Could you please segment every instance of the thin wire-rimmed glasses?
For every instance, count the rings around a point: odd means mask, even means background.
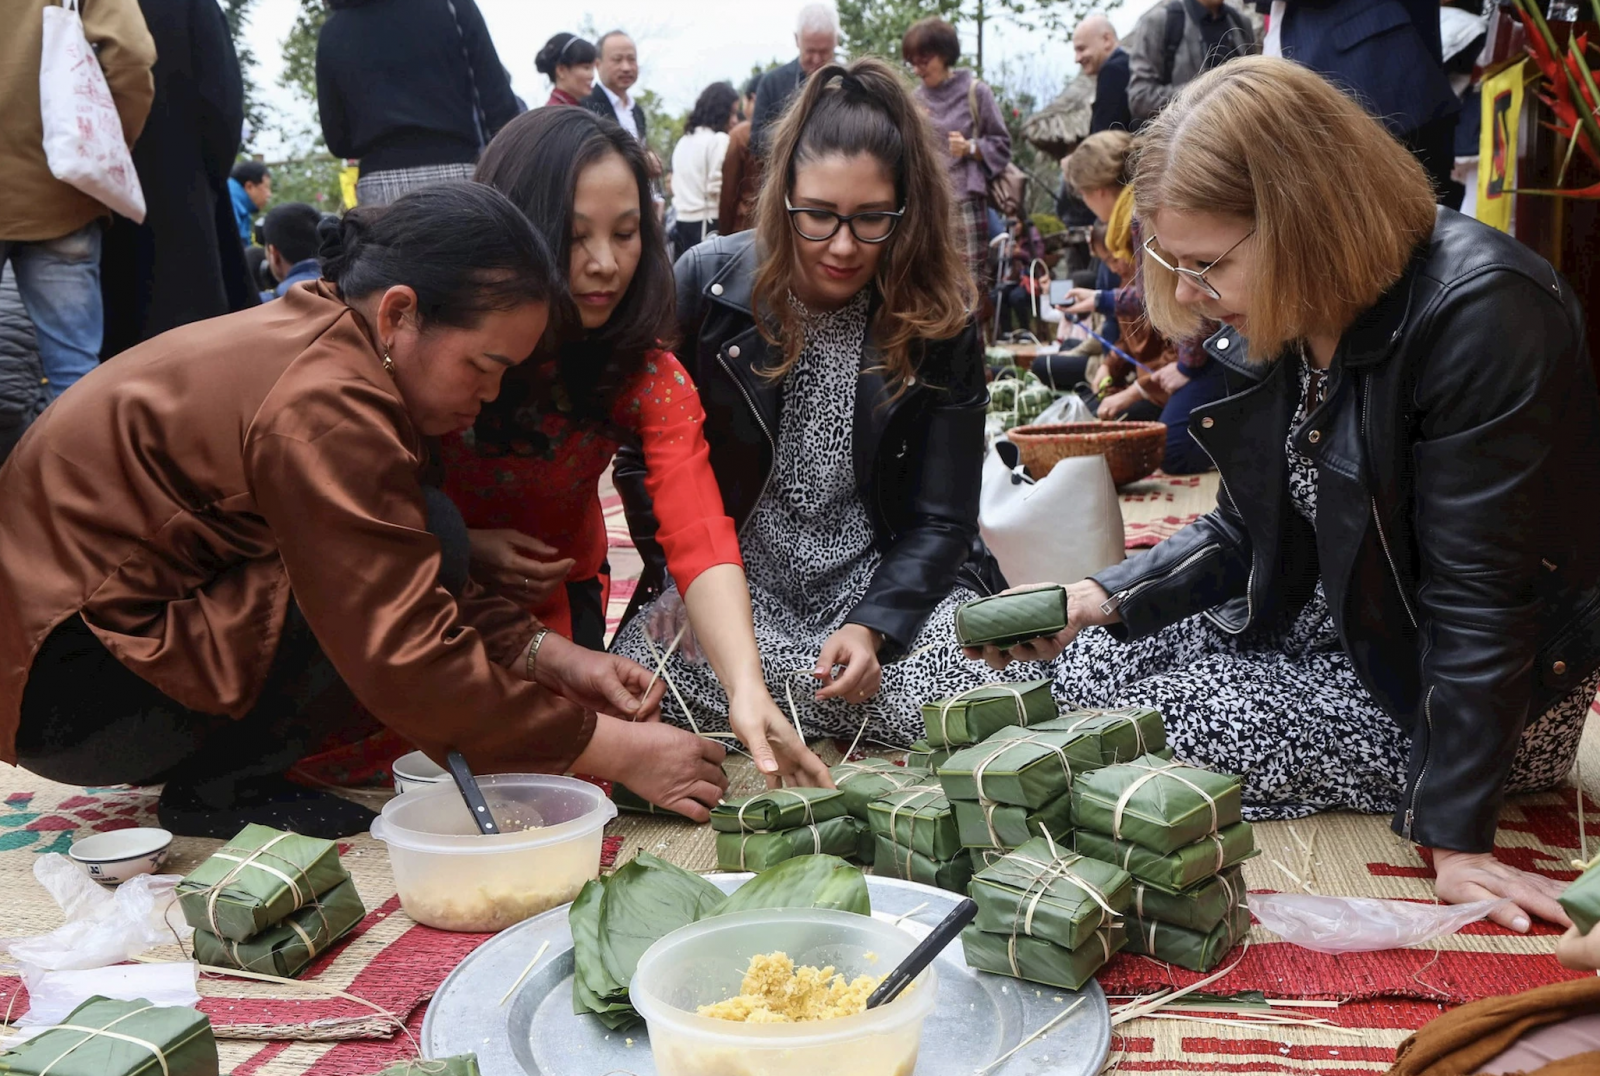
[[[794,231],[803,239],[814,242],[824,242],[834,238],[841,226],[847,226],[856,241],[867,244],[879,244],[890,238],[905,210],[891,211],[868,211],[845,215],[824,209],[808,207],[795,208],[786,196],[785,203]]]
[[[1221,300],[1222,296],[1212,284],[1207,280],[1205,275],[1214,269],[1235,250],[1254,234],[1255,230],[1253,227],[1248,233],[1203,270],[1192,270],[1170,264],[1155,251],[1153,245],[1156,238],[1153,234],[1143,245],[1144,252],[1158,264],[1171,273],[1187,279],[1213,300]]]

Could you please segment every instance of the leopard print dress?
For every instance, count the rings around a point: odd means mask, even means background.
[[[922,737],[921,704],[990,682],[1015,679],[1016,665],[1003,676],[963,657],[954,637],[954,609],[978,595],[959,585],[941,600],[903,659],[885,665],[879,694],[862,704],[814,698],[817,682],[810,674],[824,644],[865,594],[880,563],[871,520],[857,493],[852,457],[855,401],[868,314],[866,293],[839,310],[805,315],[806,341],[797,362],[782,384],[782,414],[772,475],[740,538],[752,603],[755,632],[768,687],[778,705],[798,719],[807,738],[831,737],[902,748]],[[667,666],[671,681],[702,731],[727,731],[727,696],[709,665],[691,663],[674,653]],[[611,649],[654,670],[657,666],[644,637],[651,607],[646,607],[619,631]],[[670,690],[662,705],[666,721],[689,725],[678,698]],[[678,600],[673,587],[655,601]]]
[[[1088,629],[1068,648],[1054,669],[1056,693],[1084,705],[1149,705],[1163,713],[1170,741],[1179,759],[1243,776],[1244,814],[1250,820],[1291,819],[1330,809],[1393,813],[1403,793],[1412,738],[1368,694],[1343,649],[1320,582],[1304,608],[1281,624],[1228,635],[1202,616],[1192,617],[1126,645],[1102,629]],[[1513,793],[1548,788],[1560,783],[1571,769],[1590,704],[1600,687],[1598,672],[1525,728],[1506,788]],[[1294,447],[1287,443],[1290,500],[1295,510],[1314,526],[1317,506],[1317,467]],[[1324,394],[1303,361],[1299,370],[1302,402],[1290,427],[1291,437]]]

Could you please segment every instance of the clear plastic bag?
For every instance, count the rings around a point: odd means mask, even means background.
[[[1332,954],[1375,951],[1419,945],[1437,937],[1452,934],[1474,922],[1484,919],[1500,906],[1511,902],[1504,899],[1454,905],[1428,904],[1373,898],[1350,898],[1297,894],[1250,894],[1247,905],[1261,925],[1291,943],[1321,953]]]
[[[78,865],[56,852],[39,856],[34,865],[35,877],[67,915],[67,923],[45,935],[8,940],[4,946],[28,972],[94,969],[128,960],[154,946],[183,940],[193,931],[175,911],[174,889],[181,875],[141,875],[124,882],[112,893],[90,879]]]

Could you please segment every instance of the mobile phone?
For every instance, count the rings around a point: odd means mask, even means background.
[[[1062,306],[1067,302],[1069,294],[1073,287],[1073,282],[1069,280],[1053,280],[1050,287],[1049,298],[1049,304],[1054,307]]]

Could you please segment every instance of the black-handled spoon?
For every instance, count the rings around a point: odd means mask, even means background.
[[[487,835],[497,834],[501,831],[490,810],[480,788],[463,755],[458,751],[452,751],[447,755],[446,763],[456,785],[481,833]]]
[[[963,899],[929,934],[883,981],[869,997],[865,1007],[870,1010],[892,1001],[947,947],[976,916],[979,907],[970,899]]]

